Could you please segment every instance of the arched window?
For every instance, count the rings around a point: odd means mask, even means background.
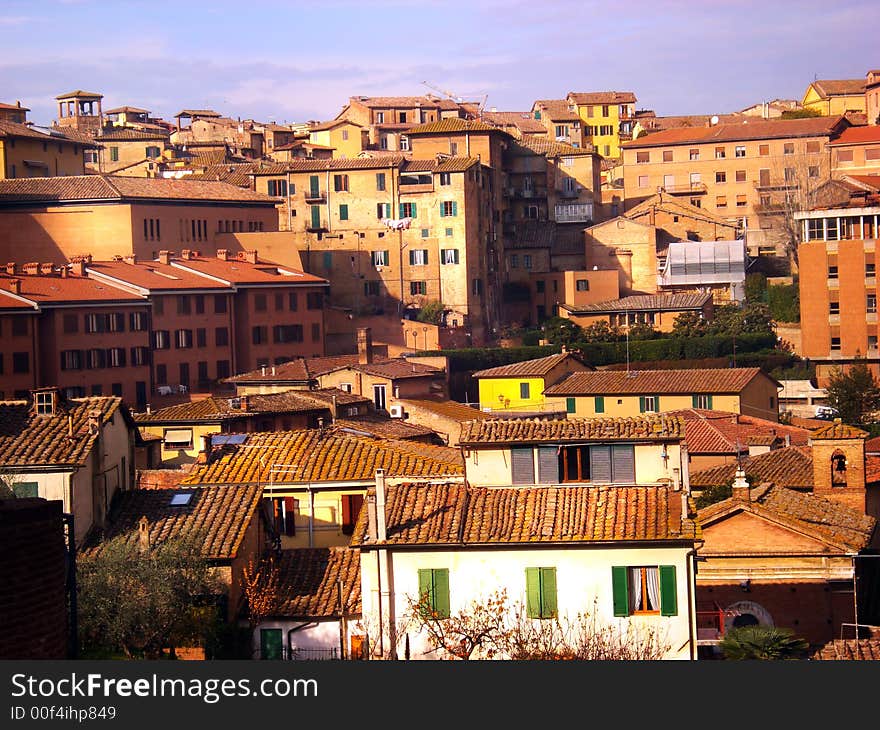
[[[831,456],[831,483],[833,487],[845,487],[847,484],[847,460],[845,454],[839,450],[835,450]]]

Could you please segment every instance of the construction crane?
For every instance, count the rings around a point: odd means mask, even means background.
[[[481,97],[466,99],[451,91],[441,88],[426,81],[422,81],[422,85],[439,92],[448,98],[458,103],[465,103],[469,102],[478,104],[478,111],[481,113],[488,98],[488,94],[486,94]]]

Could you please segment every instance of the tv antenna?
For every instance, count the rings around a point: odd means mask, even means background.
[[[458,103],[464,103],[469,102],[478,104],[478,111],[482,112],[483,109],[488,98],[488,94],[485,94],[480,97],[476,97],[466,98],[461,96],[450,90],[444,89],[426,81],[422,81],[422,85],[439,92],[448,98]]]

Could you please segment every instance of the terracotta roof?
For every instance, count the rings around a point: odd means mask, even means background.
[[[143,297],[102,281],[71,274],[65,277],[58,275],[31,275],[19,274],[12,276],[2,273],[0,277],[0,289],[9,290],[9,281],[13,279],[20,281],[20,296],[25,298],[42,306],[72,302],[121,302],[146,305],[147,301]]]
[[[350,96],[350,102],[358,103],[370,108],[390,107],[395,108],[414,108],[418,106],[426,108],[438,108],[447,110],[458,109],[460,105],[452,100],[435,97],[431,95],[422,96]]]
[[[624,213],[624,217],[634,220],[646,215],[650,215],[658,210],[672,213],[676,215],[684,215],[690,218],[709,222],[713,224],[727,227],[735,230],[738,224],[716,215],[703,208],[699,208],[687,202],[679,196],[673,196],[665,192],[660,192],[648,198]]]
[[[134,420],[139,423],[192,422],[202,421],[211,422],[253,417],[268,413],[290,413],[329,412],[328,406],[302,396],[300,391],[290,390],[285,392],[270,394],[251,394],[226,398],[214,396],[170,406],[148,413],[134,414]],[[246,400],[246,410],[240,406]],[[240,404],[237,408],[232,407],[233,402]]]
[[[618,371],[604,370],[573,373],[562,381],[546,389],[544,394],[557,396],[568,395],[657,394],[737,393],[762,373],[758,367],[750,368],[720,368],[665,370]]]
[[[472,132],[485,132],[501,134],[507,134],[495,126],[493,126],[482,122],[454,117],[442,119],[436,122],[424,124],[414,127],[407,132],[408,136],[423,134],[438,134]]]
[[[684,437],[685,426],[682,418],[662,413],[623,418],[572,418],[557,420],[530,418],[491,419],[470,421],[463,424],[459,442],[463,445],[476,444],[505,445],[523,443],[540,443],[544,442],[632,440],[664,441],[679,440]]]
[[[372,414],[365,416],[352,417],[341,419],[336,419],[332,425],[332,429],[354,434],[380,438],[403,440],[422,439],[426,436],[437,436],[436,432],[431,428],[417,424],[407,422],[397,418],[382,418]]]
[[[84,91],[84,90],[79,89],[67,93],[56,96],[56,100],[60,100],[65,99],[76,97],[82,97],[103,98],[103,95],[98,93]]]
[[[19,104],[12,104],[0,103],[0,109],[7,110],[23,111],[24,112],[30,111],[30,108],[24,107]]]
[[[862,430],[843,423],[836,422],[832,422],[813,431],[811,435],[811,440],[840,439],[864,439],[868,438],[869,434]]]
[[[86,271],[99,276],[109,277],[123,283],[128,284],[143,290],[152,292],[200,289],[229,290],[228,285],[198,274],[162,263],[157,260],[137,260],[134,264],[121,259],[113,261],[97,261],[86,264]]]
[[[545,100],[536,100],[533,105],[541,110],[542,117],[546,115],[549,120],[554,121],[575,121],[580,122],[580,118],[577,113],[569,108],[569,102],[565,99],[547,99]]]
[[[471,376],[476,378],[493,377],[543,377],[556,367],[569,359],[583,365],[582,359],[573,353],[563,352],[544,357],[486,369],[474,372]]]
[[[350,366],[354,370],[367,374],[396,380],[432,376],[444,376],[444,370],[436,367],[417,362],[411,362],[401,358],[375,361],[371,363],[362,364],[360,363]]]
[[[195,534],[203,537],[202,554],[203,558],[225,560],[235,558],[238,554],[247,529],[254,518],[263,492],[258,485],[235,485],[237,486],[166,489],[138,489],[118,492],[102,536],[104,542],[123,535],[128,544],[137,544],[139,539],[138,523],[144,515],[149,522],[150,545],[157,545],[166,540],[187,537]],[[103,547],[96,533],[89,540],[84,548],[86,554],[98,554]],[[192,495],[186,505],[172,505],[172,496],[187,493]]]
[[[236,383],[259,382],[288,383],[306,384],[319,376],[339,369],[357,364],[360,357],[356,354],[306,358],[299,358],[280,364],[250,371],[227,378],[224,382]]]
[[[480,162],[479,158],[467,157],[447,157],[440,160],[436,159],[417,159],[403,161],[401,172],[416,171],[431,171],[436,173],[447,172],[464,172],[474,165]]]
[[[71,131],[54,128],[42,128],[27,124],[22,124],[5,120],[0,120],[0,137],[32,138],[45,142],[56,142],[94,145],[90,138],[88,142],[76,138],[76,135],[69,133]],[[43,129],[47,131],[39,131]]]
[[[876,524],[876,519],[844,505],[812,494],[805,494],[770,483],[764,483],[749,490],[749,501],[732,497],[704,508],[698,512],[698,519],[703,527],[733,512],[743,510],[767,517],[812,535],[846,551],[857,552],[869,546]]]
[[[132,128],[118,127],[120,128],[106,129],[94,138],[99,141],[131,141],[154,140],[165,140],[170,134],[166,132],[150,132]]]
[[[816,118],[761,120],[749,118],[741,123],[729,124],[720,124],[710,127],[668,129],[640,137],[620,145],[625,149],[688,144],[734,142],[767,139],[782,139],[800,137],[815,137],[832,136],[840,126],[848,124],[842,117],[814,117]]]
[[[792,414],[789,421],[790,425],[811,430],[827,425],[827,422],[820,419],[800,417]]]
[[[546,134],[547,130],[541,122],[534,119],[533,115],[529,112],[488,112],[484,110],[481,116],[481,121],[498,126],[512,126],[518,129],[522,134]]]
[[[206,109],[185,109],[173,116],[176,118],[179,117],[193,117],[197,116],[201,117],[222,118],[221,114],[215,111]]]
[[[880,453],[880,436],[865,440],[865,447],[866,453]]]
[[[645,486],[631,487],[554,487],[476,488],[458,484],[412,484],[386,485],[386,509],[387,541],[375,544],[368,539],[366,510],[362,510],[351,544],[362,547],[380,544],[397,545],[465,545],[620,542],[693,542],[700,535],[689,503],[689,518],[682,520],[682,493],[666,487]]]
[[[347,124],[358,127],[363,127],[363,125],[346,118],[338,119],[322,122],[317,122],[309,126],[309,131],[322,131],[332,129],[342,125]]]
[[[683,292],[670,294],[636,295],[629,296],[617,299],[580,305],[567,305],[566,310],[575,313],[594,313],[640,311],[675,311],[691,309],[702,309],[712,298],[711,292]]]
[[[360,552],[347,547],[330,547],[326,548],[304,548],[281,551],[277,562],[280,584],[276,600],[266,613],[267,618],[280,618],[314,620],[339,618],[340,612],[338,582],[342,580],[342,599],[345,616],[359,616],[361,612],[361,589]]]
[[[792,446],[749,457],[742,461],[742,467],[747,476],[752,476],[760,483],[771,482],[780,487],[804,490],[813,490],[813,480],[812,449],[808,446]],[[732,463],[690,472],[690,486],[697,489],[730,484],[734,478],[737,467],[736,463]]]
[[[495,417],[478,409],[456,401],[429,397],[412,397],[398,400],[405,405],[409,404],[432,412],[439,416],[460,422],[472,420],[487,420]]]
[[[399,153],[395,153],[390,155],[377,157],[361,157],[345,159],[328,159],[324,160],[312,159],[296,159],[285,162],[265,165],[253,171],[254,176],[272,176],[283,175],[289,172],[295,173],[299,172],[340,171],[359,169],[380,169],[398,166],[407,159],[406,155]]]
[[[384,468],[387,477],[432,477],[464,474],[461,455],[454,449],[390,440],[371,439],[342,433],[314,430],[250,434],[242,447],[225,447],[211,454],[208,464],[199,466],[183,480],[183,484],[287,483],[353,481],[373,480],[377,468]],[[273,464],[286,465],[289,471],[271,474]]]
[[[876,143],[880,142],[880,126],[854,126],[846,128],[829,141],[829,146],[837,146]]]
[[[156,200],[209,201],[276,205],[276,200],[266,195],[224,183],[181,179],[145,178],[92,174],[92,175],[39,178],[24,178],[0,180],[0,201],[13,203],[77,201],[84,200],[130,200],[135,199]]]
[[[833,640],[816,650],[810,658],[815,661],[844,660],[848,661],[861,660],[880,660],[880,638],[866,638],[864,639],[839,639]]]
[[[575,104],[611,104],[634,103],[638,100],[633,92],[604,91],[598,92],[571,92],[567,95]]]
[[[189,179],[225,182],[239,187],[250,188],[251,184],[251,175],[259,168],[260,162],[238,163],[227,163],[221,162],[206,165],[202,171],[193,173]],[[221,157],[224,153],[218,152]]]
[[[331,404],[335,403],[340,406],[347,406],[358,404],[373,403],[372,399],[368,397],[339,389],[335,387],[310,390],[301,390],[297,391],[300,397],[312,399],[321,403]]]
[[[653,114],[649,116],[637,112],[635,118],[645,130],[651,133],[662,130],[686,127],[711,127],[711,119],[717,116],[720,124],[737,124],[748,118],[755,119],[740,113],[721,114],[657,116]]]
[[[149,110],[134,107],[130,106],[122,106],[102,111],[106,115],[127,112],[142,114],[145,114],[149,112]]]
[[[791,445],[807,445],[810,437],[809,430],[754,417],[727,412],[701,409],[683,409],[670,412],[670,415],[680,415],[685,421],[685,439],[690,454],[726,454],[746,452],[748,443],[773,443],[777,439],[783,440],[788,437]]]
[[[865,90],[865,79],[851,79],[835,80],[821,79],[813,82],[811,85],[821,97],[826,98],[832,96],[845,96],[852,95],[856,96],[864,94]]]
[[[549,139],[534,137],[526,137],[515,142],[510,145],[510,153],[514,155],[523,154],[525,149],[525,154],[538,154],[548,157],[577,156],[588,156],[594,154],[593,146],[588,144],[583,147],[577,147]]]
[[[39,416],[32,412],[30,404],[24,401],[0,401],[0,467],[34,467],[66,465],[81,466],[85,464],[99,435],[89,433],[88,423],[89,411],[101,411],[102,423],[106,423],[116,412],[123,408],[121,398],[114,396],[96,396],[87,398],[61,399],[56,416]]]
[[[226,282],[240,286],[255,285],[290,286],[295,285],[322,286],[327,284],[328,280],[267,261],[258,259],[256,263],[250,263],[242,257],[231,257],[227,260],[199,255],[194,255],[187,259],[176,257],[170,258],[175,268],[216,277]]]

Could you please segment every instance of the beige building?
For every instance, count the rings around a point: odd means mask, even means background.
[[[544,136],[555,141],[577,147],[585,146],[581,119],[578,114],[576,105],[564,99],[557,100],[538,100],[533,103],[532,110],[532,118],[541,123],[545,130]]]
[[[334,158],[345,159],[357,157],[368,143],[369,133],[364,126],[348,119],[338,119],[313,125],[309,129],[309,143],[332,149]]]
[[[815,111],[824,116],[835,116],[855,112],[865,113],[865,79],[854,79],[832,80],[824,79],[813,81],[807,88],[801,103],[804,109]]]
[[[846,128],[829,141],[828,148],[830,150],[832,171],[835,178],[853,175],[880,175],[880,126],[876,125],[863,126]]]
[[[162,159],[168,144],[168,134],[163,131],[146,131],[122,126],[103,129],[94,139],[99,146],[97,164],[86,165],[91,172],[139,177],[157,177]]]
[[[84,175],[85,170],[85,156],[95,146],[82,138],[68,136],[64,131],[51,128],[44,128],[0,119],[0,180],[5,179]]]
[[[560,315],[575,322],[578,326],[587,327],[600,321],[607,322],[613,328],[637,325],[647,325],[661,332],[672,332],[677,318],[683,314],[693,313],[708,321],[713,317],[713,296],[711,292],[695,292],[693,293],[665,293],[650,295],[636,295],[584,304],[562,304],[559,308]]]

